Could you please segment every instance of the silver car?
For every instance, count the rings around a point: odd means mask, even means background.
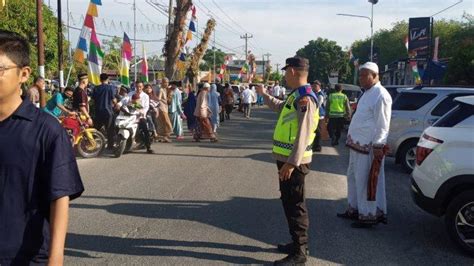
[[[450,110],[456,106],[454,98],[462,96],[474,95],[474,88],[450,87],[423,87],[419,86],[411,90],[404,90],[399,93],[393,103],[390,130],[387,142],[390,148],[389,155],[396,158],[396,163],[400,163],[407,172],[411,173],[414,169],[416,157],[416,147],[419,139],[423,131]]]

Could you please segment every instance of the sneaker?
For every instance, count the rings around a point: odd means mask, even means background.
[[[278,251],[282,252],[280,253],[288,254],[292,253],[294,250],[294,243],[292,242],[288,243],[285,244],[283,243],[278,244],[277,247]],[[309,254],[309,250],[307,246],[305,252],[305,253],[308,257]]]

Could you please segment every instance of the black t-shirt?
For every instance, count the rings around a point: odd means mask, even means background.
[[[87,89],[82,89],[79,87],[78,87],[74,90],[73,95],[73,107],[75,110],[79,110],[80,107],[86,107],[86,109],[89,113],[89,107],[88,98]]]
[[[67,195],[72,199],[79,197],[84,190],[75,157],[70,140],[66,132],[54,117],[35,107],[31,102],[24,100],[17,110],[8,118],[0,123],[0,264],[9,264],[13,259],[20,264],[33,260],[41,261],[48,258],[50,235],[50,228],[49,219],[51,202]]]

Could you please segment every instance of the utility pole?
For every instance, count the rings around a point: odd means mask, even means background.
[[[134,81],[136,84],[137,78],[137,57],[136,40],[136,28],[137,30],[136,21],[136,0],[134,0],[133,3],[134,21]]]
[[[61,0],[57,0],[58,18],[58,60],[59,80],[59,84],[61,92],[64,87],[64,82],[63,61],[63,45],[62,24],[62,13]]]
[[[276,67],[277,74],[279,74],[279,66],[282,65],[278,63],[277,62]]]
[[[270,60],[270,56],[273,56],[269,53],[267,53],[263,55],[264,60],[263,61],[264,66],[263,69],[263,75],[264,79],[263,79],[265,82],[265,75],[266,71],[265,73],[266,62],[269,62]],[[265,60],[265,57],[267,57],[267,60]]]
[[[43,24],[42,5],[42,0],[36,0],[36,4],[37,26],[37,39],[38,61],[38,66],[39,76],[43,77],[44,79],[45,75],[45,65],[44,42]],[[40,107],[42,108],[46,106],[46,102],[45,91],[41,89],[39,90],[40,100]]]
[[[245,39],[245,60],[247,60],[248,54],[248,39],[253,38],[253,35],[246,33],[244,36],[240,36],[241,39]]]
[[[214,31],[214,37],[213,54],[213,71],[212,76],[214,79],[214,83],[216,80],[216,31]]]
[[[173,10],[173,0],[169,0],[168,17],[168,24],[166,34],[166,40],[169,45],[171,30],[172,12]],[[166,70],[166,67],[169,55],[167,55],[164,59],[164,64]],[[165,46],[166,48],[166,45]]]

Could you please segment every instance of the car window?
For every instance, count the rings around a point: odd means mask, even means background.
[[[431,113],[431,115],[436,116],[442,116],[457,105],[458,103],[454,101],[454,98],[464,96],[472,95],[473,94],[465,93],[461,93],[457,94],[453,94],[449,95],[436,106]]]
[[[460,104],[454,108],[432,125],[434,126],[432,127],[452,127],[464,121],[468,118],[472,117],[474,114],[474,107],[470,105],[465,104],[461,104],[457,103]]]
[[[393,110],[408,111],[417,110],[422,107],[436,97],[436,94],[428,93],[405,93],[401,92],[398,96],[393,104],[392,108]]]

